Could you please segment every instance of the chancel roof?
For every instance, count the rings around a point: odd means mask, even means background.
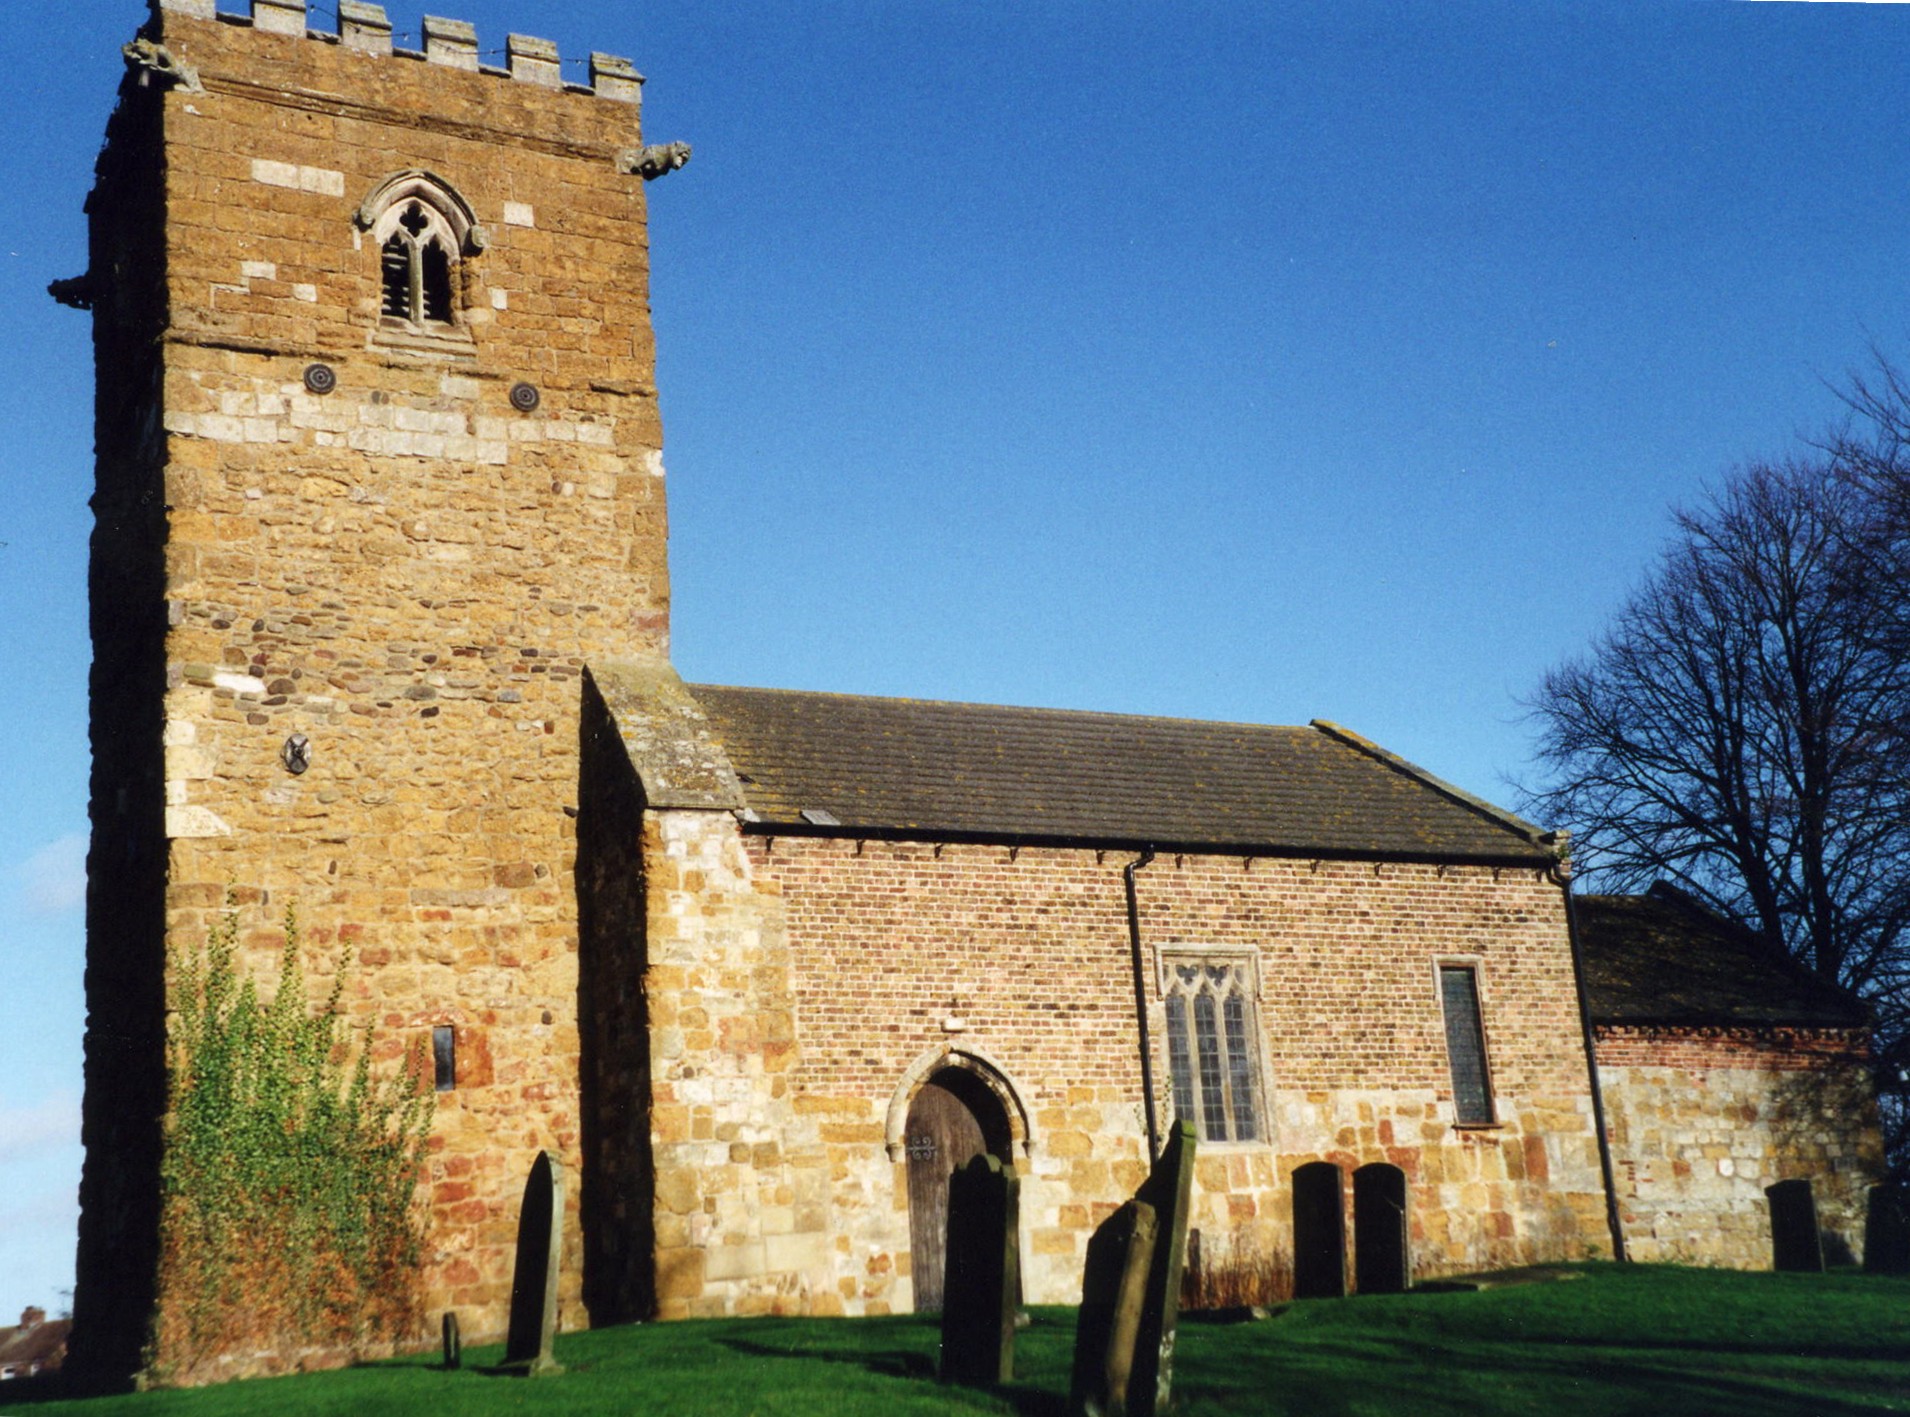
[[[1661,883],[1644,895],[1585,895],[1576,904],[1587,1001],[1595,1022],[1630,1025],[1856,1027],[1869,1023],[1867,1008],[1850,993],[1827,982],[1743,928],[1716,915],[1672,887]]]
[[[1100,713],[689,684],[691,694],[727,755],[753,821],[786,827],[958,839],[1041,840],[1544,865],[1553,854],[1536,829],[1331,724],[1280,727]]]

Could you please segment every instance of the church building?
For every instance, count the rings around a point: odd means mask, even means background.
[[[987,1151],[1020,1172],[1024,1297],[1075,1303],[1088,1235],[1134,1188],[1173,1118],[1195,1122],[1200,1265],[1292,1288],[1296,1171],[1320,1177],[1353,1235],[1368,1205],[1402,1205],[1415,1277],[1611,1255],[1629,1234],[1644,1257],[1768,1264],[1762,1185],[1812,1177],[1827,1224],[1859,1246],[1861,1190],[1878,1164],[1874,1110],[1861,1088],[1868,1020],[1844,999],[1790,1015],[1764,995],[1654,1010],[1666,956],[1717,930],[1686,911],[1676,929],[1574,930],[1566,844],[1330,722],[1279,727],[685,684],[670,665],[664,466],[647,283],[646,181],[683,164],[688,149],[642,142],[639,75],[627,59],[596,53],[576,83],[549,42],[511,34],[494,66],[469,25],[428,17],[413,51],[377,4],[339,0],[333,29],[298,1],[151,0],[99,158],[88,269],[54,294],[91,311],[98,373],[84,1183],[72,1367],[96,1373],[167,1373],[168,1241],[162,1214],[169,1016],[181,970],[236,901],[247,967],[269,967],[295,906],[311,980],[343,979],[346,1012],[375,1031],[380,1068],[429,1048],[440,1087],[424,1176],[423,1312],[455,1311],[473,1341],[503,1334],[522,1180],[542,1150],[567,1173],[562,1325],[715,1315],[859,1315],[938,1307],[949,1169]],[[1777,1083],[1804,1075],[1852,1081],[1834,1105],[1815,1095],[1740,1142]],[[271,1370],[286,1356],[243,1351],[211,1375]],[[1602,937],[1612,969],[1580,967]]]

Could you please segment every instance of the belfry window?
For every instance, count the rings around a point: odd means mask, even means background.
[[[355,221],[368,234],[377,245],[380,325],[390,334],[424,336],[435,341],[450,336],[468,343],[469,335],[460,325],[461,262],[485,248],[485,234],[467,203],[447,184],[430,173],[413,170],[386,178],[361,205]]]
[[[1193,1121],[1202,1140],[1245,1142],[1259,1140],[1259,1029],[1248,961],[1223,957],[1168,956],[1165,961],[1167,1043],[1175,1112],[1180,1119]]]
[[[420,202],[408,203],[382,248],[382,314],[416,324],[450,324],[454,319],[450,252],[446,249],[445,236]]]

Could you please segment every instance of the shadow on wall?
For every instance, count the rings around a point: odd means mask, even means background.
[[[645,992],[647,949],[642,842],[644,796],[615,724],[593,680],[585,675],[580,727],[576,881],[579,919],[578,1003],[583,1164],[580,1207],[584,1246],[584,1300],[593,1326],[641,1321],[655,1314],[654,1161],[651,1140],[650,1040],[648,1001]]]
[[[1859,1064],[1843,1064],[1775,1074],[1761,1118],[1769,1128],[1776,1180],[1808,1179],[1812,1184],[1825,1263],[1832,1266],[1856,1264],[1860,1257],[1868,1188],[1883,1172],[1875,1095],[1867,1070]]]

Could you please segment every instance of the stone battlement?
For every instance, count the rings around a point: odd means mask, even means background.
[[[432,16],[422,18],[422,51],[394,47],[392,24],[383,6],[360,0],[337,0],[338,28],[334,33],[308,28],[306,0],[251,0],[249,16],[218,13],[217,0],[156,0],[161,12],[251,27],[258,31],[338,45],[358,53],[413,59],[555,89],[594,94],[605,99],[634,104],[640,102],[642,78],[628,58],[597,52],[590,54],[590,83],[573,85],[562,80],[560,52],[553,41],[510,33],[506,40],[506,67],[481,64],[476,28],[468,22]]]

